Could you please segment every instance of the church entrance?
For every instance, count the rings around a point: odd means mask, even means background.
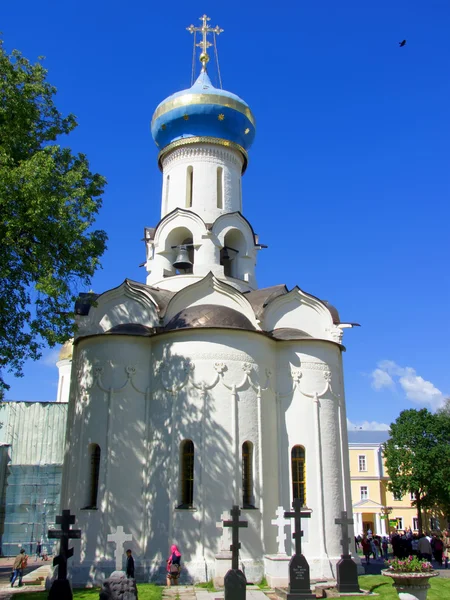
[[[366,533],[370,529],[373,533],[374,529],[374,526],[373,521],[369,521],[363,520],[363,532]]]

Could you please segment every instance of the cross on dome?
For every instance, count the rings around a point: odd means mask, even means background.
[[[202,41],[195,45],[202,49],[200,56],[200,61],[202,64],[202,71],[206,71],[206,65],[209,61],[209,56],[206,50],[212,45],[207,39],[208,33],[212,33],[218,35],[224,31],[224,30],[217,26],[214,28],[208,26],[208,22],[211,19],[205,14],[198,19],[202,21],[202,27],[196,27],[192,24],[186,28],[190,33],[201,32],[202,34]]]

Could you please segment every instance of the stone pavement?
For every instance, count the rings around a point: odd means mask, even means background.
[[[173,586],[175,587],[165,588],[163,592],[163,599],[176,599],[178,594],[179,600],[222,600],[224,597],[224,592],[210,592],[204,589],[195,588],[191,586]],[[269,598],[264,593],[255,586],[248,586],[246,596],[247,600],[266,600]]]

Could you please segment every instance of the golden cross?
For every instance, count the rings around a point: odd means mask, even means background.
[[[196,27],[192,24],[186,29],[191,33],[198,32],[202,32],[202,41],[195,45],[202,49],[200,56],[200,60],[202,64],[202,70],[206,72],[206,65],[210,58],[206,50],[212,45],[207,39],[207,33],[213,33],[218,35],[224,31],[218,26],[212,28],[208,26],[208,22],[211,19],[205,14],[199,19],[203,22],[201,27]]]

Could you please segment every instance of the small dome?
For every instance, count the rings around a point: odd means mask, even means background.
[[[217,305],[201,305],[190,307],[181,311],[171,319],[164,329],[166,331],[188,328],[215,328],[213,327],[251,330],[255,330],[255,328],[246,316],[231,308]]]
[[[196,137],[209,137],[236,143],[246,151],[251,145],[255,134],[255,119],[248,105],[236,95],[213,86],[206,72],[202,71],[199,77],[191,88],[175,93],[163,101],[157,108],[152,118],[151,131],[156,144],[161,149],[180,139]]]
[[[64,343],[60,350],[58,359],[59,361],[64,360],[70,360],[72,359],[73,351],[73,339],[70,339]]]

